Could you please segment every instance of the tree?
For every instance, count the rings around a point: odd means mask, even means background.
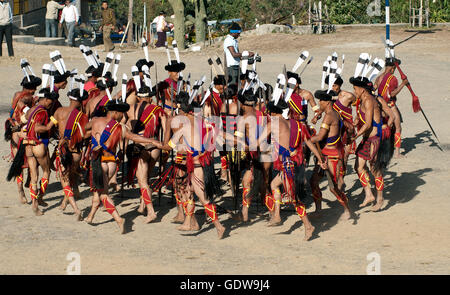
[[[175,14],[174,29],[175,40],[177,41],[177,45],[182,51],[185,47],[185,22],[184,5],[183,0],[168,0]]]
[[[206,34],[207,16],[205,2],[204,0],[193,0],[195,9],[195,23],[196,37],[196,41],[197,43],[204,42]]]
[[[128,46],[134,45],[133,44],[133,0],[129,0],[129,4],[128,19],[128,23],[130,24],[128,30],[128,38],[127,43],[128,41]]]

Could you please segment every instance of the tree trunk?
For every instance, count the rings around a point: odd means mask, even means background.
[[[175,40],[177,41],[177,45],[180,50],[186,49],[185,48],[185,24],[184,5],[182,0],[168,0],[168,1],[172,7],[175,14],[174,29]]]
[[[129,4],[128,21],[129,22],[128,37],[127,42],[128,46],[132,46],[133,44],[133,28],[134,30],[133,21],[133,0],[129,0]]]
[[[206,23],[207,21],[206,8],[204,0],[194,0],[195,4],[195,13],[196,13],[195,17],[196,39],[196,43],[204,42],[205,41],[206,31]]]

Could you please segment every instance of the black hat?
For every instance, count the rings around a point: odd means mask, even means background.
[[[83,92],[81,96],[80,93],[80,89],[78,88],[74,88],[76,89],[73,89],[67,94],[69,98],[73,99],[71,100],[77,100],[75,101],[81,102],[85,101],[88,97],[89,95],[87,91],[83,90]]]
[[[321,101],[332,101],[332,97],[336,95],[337,95],[334,91],[330,91],[330,93],[326,93],[329,91],[325,90],[317,90],[314,94],[315,98],[319,99]]]
[[[233,22],[230,28],[230,33],[241,33],[242,30],[240,26],[239,25],[239,24]]]
[[[60,71],[56,71],[55,74],[54,79],[54,83],[57,83],[66,82],[68,78],[69,78],[71,73],[70,71],[66,71],[62,76],[59,72]]]
[[[145,59],[141,59],[136,62],[136,67],[138,68],[139,72],[142,72],[142,67],[145,65],[147,65],[149,69],[154,65],[154,62],[152,61],[147,62],[147,60]]]
[[[111,88],[117,86],[117,81],[115,81],[113,80],[111,72],[107,72],[104,77],[100,77],[97,81],[96,85],[100,90],[104,90],[107,88]]]
[[[229,84],[225,90],[224,92],[224,96],[226,99],[230,99],[237,95],[237,87],[239,87],[235,84]]]
[[[252,90],[248,90],[244,92],[242,91],[244,90],[240,90],[238,94],[238,99],[243,105],[248,106],[252,106],[252,108],[257,101],[257,97],[254,95]]]
[[[214,85],[221,85],[225,86],[226,85],[226,81],[225,76],[221,75],[218,75],[218,76],[214,78]]]
[[[21,83],[21,86],[23,86],[23,88],[31,90],[35,90],[38,86],[40,86],[42,82],[41,78],[33,76],[34,75],[29,75],[29,77],[30,81],[28,81],[27,77],[24,77],[24,78]]]
[[[46,87],[48,88],[43,88],[39,90],[37,97],[41,98],[40,99],[44,98],[49,99],[53,101],[58,100],[59,98],[59,94],[55,92],[50,92],[50,88]]]
[[[143,98],[148,97],[152,97],[156,95],[156,91],[151,89],[150,88],[150,87],[144,85],[144,86],[141,87],[137,93],[137,96]]]
[[[401,64],[401,60],[400,60],[396,58],[386,58],[385,62],[385,66],[396,66],[395,62],[396,63],[399,65]]]
[[[185,64],[181,62],[182,63],[178,63],[176,60],[172,60],[170,66],[169,64],[165,66],[165,70],[169,72],[180,72],[184,70],[185,68]]]
[[[343,79],[339,76],[341,75],[336,75],[336,79],[334,83],[335,84],[339,86],[342,86],[343,84]],[[325,84],[329,85],[329,75],[328,75],[325,80]]]
[[[287,78],[289,79],[291,78],[295,78],[297,80],[297,84],[301,85],[300,84],[302,83],[301,80],[300,76],[296,73],[295,73],[288,71],[287,74]]]
[[[98,78],[102,76],[103,69],[104,67],[104,63],[102,63],[97,67],[99,68],[95,68],[93,65],[89,66],[85,72],[86,73],[88,77],[94,77]]]
[[[127,103],[125,103],[120,100],[110,100],[112,101],[108,101],[108,102],[105,106],[106,110],[109,111],[115,111],[124,113],[129,111],[128,110],[130,109],[130,105]]]
[[[282,114],[285,109],[289,108],[289,106],[284,99],[280,99],[276,105],[274,101],[270,101],[267,106],[268,109],[271,113]]]
[[[375,90],[373,88],[373,84],[368,78],[364,77],[356,77],[358,78],[351,77],[349,81],[352,85],[359,87],[361,87],[371,92],[371,91]]]

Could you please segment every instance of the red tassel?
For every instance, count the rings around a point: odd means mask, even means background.
[[[416,113],[420,111],[421,109],[421,107],[418,97],[414,95],[413,98],[412,104],[413,106],[413,112]]]

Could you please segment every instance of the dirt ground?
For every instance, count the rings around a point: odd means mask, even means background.
[[[58,208],[63,194],[53,172],[45,199],[49,204],[41,217],[34,216],[29,205],[19,205],[16,185],[5,181],[9,163],[0,161],[0,274],[65,274],[69,261],[65,259],[70,251],[81,254],[81,274],[365,274],[368,263],[367,254],[375,252],[381,256],[381,274],[448,274],[450,270],[450,206],[449,195],[450,131],[450,85],[448,78],[450,71],[450,32],[448,27],[440,27],[433,33],[421,34],[396,48],[396,54],[402,61],[402,66],[421,102],[424,110],[438,135],[444,152],[440,151],[421,113],[413,114],[411,104],[411,96],[405,87],[399,96],[399,106],[403,115],[403,152],[405,159],[393,160],[385,176],[385,204],[381,212],[373,213],[357,208],[363,198],[362,188],[352,168],[345,180],[351,208],[359,215],[356,220],[341,222],[337,221],[343,209],[327,189],[325,179],[321,184],[324,195],[324,213],[322,219],[311,220],[316,229],[314,238],[308,242],[303,241],[304,225],[288,206],[282,213],[283,225],[275,228],[266,227],[266,210],[256,204],[251,207],[252,223],[246,227],[236,223],[225,214],[220,215],[220,220],[229,230],[229,235],[223,240],[217,240],[214,226],[205,222],[203,211],[198,207],[198,217],[203,225],[199,233],[181,234],[170,221],[176,211],[169,196],[163,196],[160,203],[155,199],[159,222],[143,225],[144,217],[138,214],[139,194],[137,189],[127,189],[123,198],[118,194],[114,194],[114,200],[121,215],[127,219],[128,234],[119,235],[117,226],[109,214],[101,210],[97,214],[94,226],[75,221],[70,205],[64,214]],[[366,51],[383,59],[384,53],[380,38],[384,33],[384,28],[344,28],[331,35],[302,36],[285,34],[241,37],[240,48],[259,52],[263,59],[258,70],[263,81],[274,84],[285,63],[288,69],[292,67],[301,51],[307,50],[315,57],[313,62],[302,77],[304,88],[313,91],[320,88],[322,62],[334,51],[346,55],[344,89],[351,90],[348,79],[353,73],[359,53]],[[55,46],[37,46],[15,43],[16,58],[0,58],[1,90],[0,121],[4,122],[8,114],[13,93],[18,90],[22,73],[19,66],[20,58],[27,57],[37,74],[44,63],[50,63],[49,52]],[[201,53],[182,53],[181,57],[196,80],[204,73],[209,78],[207,56],[217,52],[224,58],[219,44]],[[69,68],[86,69],[86,64],[77,48],[58,47]],[[131,65],[143,55],[142,51],[122,53],[122,63],[119,72],[129,74]],[[167,62],[165,51],[150,50],[151,59],[156,60],[159,80],[164,79],[164,66]],[[86,217],[90,209],[91,199],[86,186],[81,186],[82,198],[76,201]],[[398,42],[413,34],[395,26],[391,31],[393,42]],[[10,145],[2,140],[0,144],[1,155],[8,155]],[[227,197],[222,205],[232,210],[234,203]],[[67,104],[68,100],[64,92],[61,101]],[[103,48],[98,46],[100,56],[104,58]],[[153,67],[152,80],[156,79]],[[355,162],[352,156],[350,166]]]

